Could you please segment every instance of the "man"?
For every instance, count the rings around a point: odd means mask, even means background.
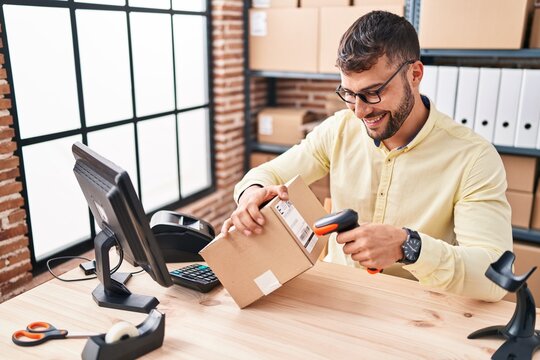
[[[339,46],[337,63],[341,76],[341,83],[336,91],[348,108],[327,119],[297,145],[277,158],[248,172],[234,190],[238,207],[223,225],[222,233],[226,234],[232,225],[247,235],[263,232],[264,220],[258,206],[276,195],[283,199],[288,198],[284,183],[299,173],[309,184],[330,173],[332,204],[334,211],[351,208],[359,213],[361,226],[330,239],[327,259],[335,263],[382,269],[386,273],[414,279],[431,288],[488,301],[499,301],[506,292],[483,276],[487,267],[505,251],[512,249],[512,234],[510,222],[510,208],[505,196],[506,178],[501,159],[493,146],[482,138],[438,111],[433,103],[418,91],[423,72],[417,35],[410,23],[403,18],[387,12],[374,11],[358,19],[343,36]]]

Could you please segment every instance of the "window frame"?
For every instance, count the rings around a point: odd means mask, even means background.
[[[133,123],[134,131],[135,154],[138,183],[133,185],[141,195],[141,167],[139,154],[138,123],[170,115],[175,115],[176,160],[178,181],[178,200],[161,207],[160,209],[173,210],[198,200],[216,191],[215,156],[215,122],[214,117],[215,109],[212,91],[213,86],[212,17],[211,0],[205,0],[206,10],[199,11],[172,10],[173,0],[169,1],[170,9],[161,9],[130,6],[128,0],[124,6],[113,5],[81,3],[70,0],[65,1],[51,0],[4,0],[0,6],[0,23],[2,27],[1,38],[3,42],[4,65],[7,71],[7,80],[11,90],[10,96],[12,103],[10,112],[14,120],[12,125],[15,130],[14,142],[18,145],[14,155],[19,157],[20,179],[23,185],[21,194],[24,199],[23,207],[26,212],[30,254],[34,275],[44,271],[47,259],[51,257],[71,255],[77,255],[92,248],[97,229],[90,211],[88,208],[88,220],[90,224],[90,237],[72,246],[66,248],[37,262],[35,254],[30,209],[31,199],[28,198],[23,148],[30,145],[38,144],[71,136],[80,135],[84,144],[88,144],[88,133]],[[21,139],[17,113],[16,94],[16,85],[13,80],[11,62],[9,54],[8,29],[6,29],[3,5],[25,5],[52,8],[69,8],[72,35],[72,39],[77,87],[77,97],[79,105],[80,128]],[[126,13],[127,24],[132,107],[133,116],[131,118],[90,126],[86,126],[81,67],[81,61],[79,51],[76,16],[75,11],[80,9],[119,11]],[[138,117],[136,111],[135,80],[134,73],[133,50],[130,15],[131,12],[169,14],[171,22],[173,79],[174,89],[174,110]],[[207,89],[207,103],[178,109],[177,100],[177,78],[175,58],[173,15],[183,15],[204,16],[206,20],[206,47],[207,67],[206,71]],[[198,109],[206,109],[208,118],[208,149],[210,186],[182,198],[180,168],[179,115]],[[148,219],[158,210],[154,210],[147,214]]]

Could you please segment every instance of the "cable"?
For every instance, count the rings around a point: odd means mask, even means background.
[[[144,269],[139,270],[134,272],[129,273],[132,275],[134,275],[140,273],[144,271]]]
[[[73,282],[91,280],[97,278],[97,276],[86,277],[82,278],[68,279],[64,279],[55,274],[54,273],[51,268],[50,265],[51,262],[60,260],[81,259],[89,262],[93,261],[85,257],[79,256],[60,256],[62,257],[57,257],[47,260],[46,265],[49,272],[53,277],[61,281],[66,282]],[[118,247],[119,256],[119,260],[117,264],[110,272],[111,275],[115,273],[120,267],[123,261],[123,249],[120,247]],[[141,272],[142,270],[130,274],[132,275]]]
[[[112,269],[111,269],[110,273],[111,275],[117,271],[121,265],[123,261],[124,255],[124,254],[123,250],[121,246],[117,245],[117,249],[119,253],[119,261],[117,265]]]
[[[53,277],[61,281],[65,282],[69,282],[84,281],[93,279],[97,278],[97,276],[93,276],[84,278],[68,279],[63,279],[57,275],[53,272],[50,266],[50,262],[60,260],[81,259],[87,261],[93,261],[89,259],[84,257],[78,256],[62,256],[60,257],[52,258],[48,260],[47,259],[46,265],[49,272]]]

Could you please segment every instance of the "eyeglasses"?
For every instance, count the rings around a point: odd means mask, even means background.
[[[344,102],[352,104],[356,104],[356,97],[360,98],[364,103],[371,104],[376,104],[381,102],[381,98],[380,94],[396,75],[407,65],[414,63],[417,60],[408,60],[401,65],[388,80],[375,90],[371,91],[364,91],[356,93],[343,88],[340,84],[336,89],[335,92]]]

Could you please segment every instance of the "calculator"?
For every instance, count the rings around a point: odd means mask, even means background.
[[[219,281],[213,272],[208,266],[200,264],[193,264],[172,271],[170,272],[173,283],[205,293],[209,291],[221,283]]]

